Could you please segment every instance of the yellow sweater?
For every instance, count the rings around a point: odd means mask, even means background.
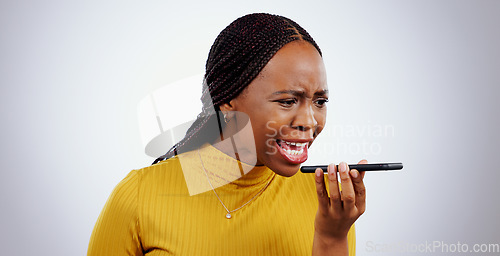
[[[88,255],[146,255],[150,256],[167,255],[311,255],[314,229],[314,220],[318,205],[314,178],[314,174],[304,174],[299,172],[292,177],[284,177],[277,175],[265,166],[257,167],[240,178],[221,186],[217,185],[216,175],[223,180],[228,177],[221,177],[221,163],[236,161],[212,146],[207,146],[198,151],[188,152],[175,157],[152,166],[130,172],[128,176],[119,183],[110,196],[96,223],[89,244]],[[195,165],[186,168],[186,160],[193,159],[192,163],[199,163],[201,156],[205,167],[219,197],[229,210],[236,209],[253,198],[250,202],[237,211],[231,213],[232,219],[226,219],[226,211],[208,184],[207,177],[202,168]],[[353,226],[348,234],[349,248],[349,255],[355,255],[355,235]],[[190,195],[187,184],[192,188],[198,182],[202,189]],[[204,177],[193,181],[186,177]]]

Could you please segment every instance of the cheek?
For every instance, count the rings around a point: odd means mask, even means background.
[[[268,146],[273,144],[272,143],[272,142],[279,132],[279,128],[277,126],[277,122],[275,121],[269,120],[265,122],[264,122],[254,129],[257,144],[262,143],[263,143]]]
[[[320,112],[315,115],[315,118],[318,124],[317,133],[319,134],[323,129],[326,123],[326,110]]]
[[[253,113],[260,113],[250,116],[254,133],[260,135],[260,137],[274,137],[279,131],[279,124],[281,117],[274,112],[272,108],[266,108],[265,110],[257,111]]]
[[[280,127],[279,123],[271,118],[264,120],[258,124],[255,124],[254,129],[255,144],[258,149],[258,154],[267,154],[265,155],[277,153],[273,151],[275,150],[275,141],[280,132]]]

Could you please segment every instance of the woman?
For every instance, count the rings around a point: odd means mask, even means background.
[[[311,255],[354,255],[355,245],[353,222],[364,212],[365,204],[364,173],[349,169],[345,163],[341,163],[338,170],[331,164],[326,178],[319,168],[314,175],[297,172],[301,163],[307,159],[308,149],[325,124],[328,93],[326,74],[319,47],[305,30],[288,18],[267,14],[250,14],[237,19],[222,31],[214,43],[208,57],[202,98],[203,110],[181,141],[149,167],[132,171],[114,190],[96,223],[89,246],[88,255]],[[338,175],[343,189],[340,193]]]

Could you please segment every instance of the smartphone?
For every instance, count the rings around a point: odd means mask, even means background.
[[[371,164],[349,164],[349,169],[355,169],[359,171],[382,171],[395,170],[399,170],[403,169],[403,164],[401,163],[373,163]],[[327,173],[327,165],[318,165],[314,166],[302,166],[300,169],[301,172],[306,173],[314,173],[317,168],[320,168],[325,172],[323,173]],[[338,165],[336,165],[336,166],[338,170]]]

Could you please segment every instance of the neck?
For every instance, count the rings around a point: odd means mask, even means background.
[[[205,147],[199,151],[201,155],[202,160],[209,175],[214,180],[219,180],[214,183],[221,184],[232,184],[238,186],[251,186],[265,182],[272,176],[273,172],[264,165],[256,166],[255,164],[251,164],[240,161],[233,155],[228,154],[216,147],[216,145]]]

